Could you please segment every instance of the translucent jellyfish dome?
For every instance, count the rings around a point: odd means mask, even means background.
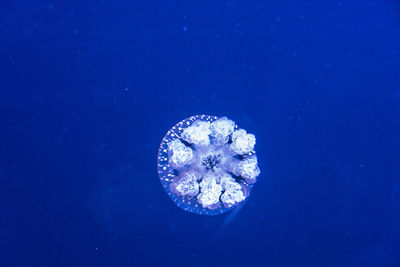
[[[238,127],[235,122],[225,117],[221,117],[202,115],[196,115],[183,120],[171,128],[161,142],[158,154],[158,172],[161,183],[167,193],[177,206],[189,212],[205,215],[216,215],[224,213],[234,208],[245,200],[250,195],[250,191],[260,173],[254,148],[256,141],[255,136]]]

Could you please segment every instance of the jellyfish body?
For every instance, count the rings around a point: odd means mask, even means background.
[[[161,183],[167,193],[177,206],[189,212],[205,215],[218,215],[233,209],[250,195],[250,191],[260,173],[254,148],[256,141],[255,136],[238,127],[233,121],[223,117],[219,118],[214,116],[196,115],[183,120],[171,128],[161,142],[158,154],[158,172]]]

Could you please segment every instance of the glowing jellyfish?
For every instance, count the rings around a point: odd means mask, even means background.
[[[224,213],[234,208],[248,197],[257,177],[260,173],[254,148],[256,141],[255,136],[238,127],[233,121],[225,117],[218,118],[214,116],[196,115],[183,120],[171,128],[161,142],[158,154],[158,171],[161,182],[165,190],[176,205],[185,210],[194,213],[208,215],[215,215]]]

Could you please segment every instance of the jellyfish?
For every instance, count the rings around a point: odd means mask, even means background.
[[[161,183],[166,192],[176,205],[186,211],[202,215],[218,215],[229,211],[241,205],[249,196],[252,188],[260,174],[257,158],[254,148],[256,139],[254,135],[238,127],[235,122],[225,117],[220,117],[204,115],[197,115],[188,118],[178,123],[170,129],[162,140],[158,153],[158,172]]]

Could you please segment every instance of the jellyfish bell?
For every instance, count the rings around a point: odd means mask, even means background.
[[[243,204],[249,196],[250,192],[260,173],[254,148],[256,141],[255,136],[238,127],[233,121],[225,117],[221,117],[202,115],[196,115],[179,122],[168,131],[161,143],[158,154],[158,172],[161,183],[167,193],[176,205],[186,211],[203,215],[218,215],[229,211]]]

